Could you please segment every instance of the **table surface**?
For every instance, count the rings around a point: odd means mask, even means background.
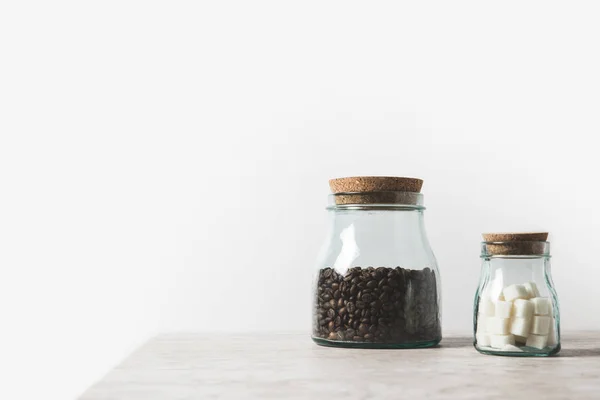
[[[546,358],[517,358],[482,355],[474,350],[471,337],[464,335],[446,335],[439,347],[430,349],[392,350],[341,349],[316,346],[307,335],[283,334],[214,335],[200,334],[172,334],[159,336],[145,344],[82,396],[82,400],[100,400],[269,399],[399,399],[499,399],[506,400],[529,399],[600,399],[600,332],[576,332],[562,336],[562,350],[558,356]]]

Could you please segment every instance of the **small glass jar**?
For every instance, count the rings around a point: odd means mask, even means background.
[[[328,197],[329,231],[315,270],[313,292],[313,340],[320,345],[344,347],[375,348],[414,348],[435,346],[441,341],[440,280],[437,263],[426,236],[423,217],[423,196],[420,192],[422,181],[418,179],[387,177],[356,177],[330,180],[330,185],[334,193]]]
[[[485,234],[481,249],[482,267],[481,280],[475,297],[474,310],[474,346],[481,353],[493,355],[518,356],[550,356],[560,352],[560,324],[558,300],[551,275],[548,233],[505,233]]]

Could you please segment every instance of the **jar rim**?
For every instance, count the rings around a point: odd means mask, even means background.
[[[481,258],[550,258],[550,241],[493,241],[489,242],[485,241],[481,243]]]
[[[327,209],[375,209],[404,210],[424,210],[423,201],[423,194],[416,192],[388,191],[373,191],[369,192],[341,192],[328,195],[328,204]]]

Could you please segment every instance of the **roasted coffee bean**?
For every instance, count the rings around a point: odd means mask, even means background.
[[[336,283],[332,283],[332,285],[331,286],[334,291],[338,289],[340,285],[341,284]]]
[[[339,308],[343,307],[343,300],[341,297],[339,300],[338,298],[337,304],[337,308]]]
[[[327,316],[330,318],[334,318],[335,316],[335,310],[333,309],[329,309],[327,312]]]
[[[326,268],[325,270],[324,268],[323,275],[325,278],[329,278],[331,275],[333,271],[331,268]]]
[[[361,335],[363,335],[368,332],[368,325],[366,323],[362,323],[359,325],[358,332]]]
[[[371,280],[367,282],[367,288],[372,289],[376,287],[377,287],[377,281],[375,280]]]
[[[361,302],[362,301],[366,303],[370,303],[372,298],[370,294],[368,292],[367,294],[363,294],[361,298]]]
[[[330,306],[330,308],[334,308],[336,304],[336,301],[333,299],[332,298],[329,302]]]
[[[328,324],[328,329],[331,331],[335,330],[334,329],[334,321],[330,321]]]
[[[356,308],[355,309],[355,304],[352,302],[348,302],[346,305],[346,307],[349,313],[353,313],[354,312]]]
[[[360,309],[364,309],[366,305],[365,304],[365,303],[361,301],[357,301],[356,303],[356,307]]]

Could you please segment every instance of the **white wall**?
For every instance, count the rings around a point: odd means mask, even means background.
[[[597,289],[600,275],[595,253],[600,220],[596,137],[600,132],[600,31],[598,2],[431,2],[271,1],[167,2],[106,1],[102,2],[3,2],[0,6],[0,303],[2,318],[1,359],[11,376],[3,390],[18,389],[9,398],[72,398],[155,332],[170,330],[243,331],[308,331],[310,273],[324,233],[328,178],[355,175],[404,175],[424,178],[427,229],[442,270],[445,330],[468,330],[479,271],[479,240],[482,231],[543,229],[551,231],[555,283],[562,303],[563,330],[600,328],[600,314],[579,311],[600,299]]]

